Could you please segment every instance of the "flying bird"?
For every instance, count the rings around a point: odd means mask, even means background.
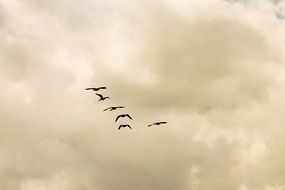
[[[127,117],[131,119],[133,118],[128,114],[120,114],[122,115],[118,115],[115,121],[116,123],[118,119],[122,117]]]
[[[89,88],[84,89],[86,90],[99,91],[101,89],[107,89],[107,87],[101,87],[95,88],[97,87],[93,87]]]
[[[154,125],[159,125],[169,123],[167,122],[156,122],[147,126],[150,127]]]
[[[119,126],[118,129],[119,130],[121,130],[119,129],[123,127],[127,127],[131,129],[133,129],[129,126],[131,125],[123,124]]]
[[[98,93],[94,93],[101,98],[98,100],[101,101],[106,99],[110,99],[111,98],[106,96],[105,98],[103,95],[102,95]]]
[[[124,106],[116,106],[114,107],[109,107],[103,110],[103,111],[107,111],[107,110],[111,111],[115,110],[119,108],[124,108]]]

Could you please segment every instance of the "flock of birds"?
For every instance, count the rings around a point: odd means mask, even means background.
[[[92,91],[96,92],[105,89],[107,89],[107,87],[89,87],[91,88],[87,88],[84,90]],[[113,111],[119,109],[126,108],[123,106],[112,106],[103,110],[104,112],[108,110],[111,111]],[[115,122],[116,122],[121,118],[125,118],[125,117],[132,120],[134,119],[128,114],[121,114],[116,117]],[[99,93],[95,93],[99,98],[98,102],[99,101],[103,101],[107,99],[109,99],[111,98],[107,96],[103,96],[103,95]],[[163,121],[157,122],[156,122],[146,126],[149,127],[157,125],[157,126],[162,124],[166,124],[168,122]],[[118,126],[118,130],[122,129],[120,128],[125,128],[127,127],[131,129],[133,128],[128,124],[122,124]]]

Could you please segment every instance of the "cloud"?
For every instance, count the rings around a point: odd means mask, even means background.
[[[51,189],[78,189],[95,190],[130,189],[168,190],[209,189],[281,189],[284,184],[284,151],[283,128],[284,96],[283,55],[284,25],[274,17],[275,9],[272,3],[266,1],[231,3],[215,0],[186,2],[182,0],[176,1],[93,1],[85,0],[80,2],[62,1],[2,1],[0,8],[0,86],[2,90],[0,98],[0,189],[16,190]],[[122,120],[132,126],[134,130],[118,130],[114,120],[117,112],[101,112],[109,105],[124,105],[134,121]],[[106,85],[108,89],[101,92],[113,98],[105,102],[99,102],[92,92],[88,92],[83,89],[94,85]],[[167,126],[146,127],[150,122],[159,121],[168,121]]]

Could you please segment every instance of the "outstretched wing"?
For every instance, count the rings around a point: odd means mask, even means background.
[[[112,107],[109,107],[105,109],[102,111],[107,111],[109,108],[111,111]]]
[[[129,126],[131,125],[126,125],[126,127],[130,127],[128,128],[133,129]]]
[[[99,87],[99,89],[107,89],[107,87]]]
[[[101,100],[103,97],[104,96],[98,93],[95,93],[96,95],[100,97]]]
[[[128,114],[125,115],[131,119],[133,118]]]
[[[117,121],[121,116],[120,114],[118,117],[117,115],[115,122],[117,122]]]
[[[155,124],[151,124],[146,127],[150,127],[154,125]]]
[[[167,122],[158,122],[161,124],[165,124],[169,122]]]
[[[94,90],[94,88],[87,88],[84,90]]]
[[[124,108],[124,106],[118,106],[115,108]]]
[[[123,127],[121,124],[118,128],[119,131],[121,127]]]

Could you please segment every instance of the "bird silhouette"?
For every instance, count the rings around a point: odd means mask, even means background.
[[[101,89],[107,89],[107,87],[101,87],[95,88],[97,87],[93,87],[89,88],[84,89],[86,90],[99,91]]]
[[[115,121],[116,123],[118,119],[122,117],[127,117],[131,119],[133,118],[128,114],[120,114],[122,115],[118,115]]]
[[[150,127],[154,125],[156,125],[165,124],[169,122],[156,122],[147,126]]]
[[[96,93],[95,94],[100,97],[99,101],[105,100],[106,99],[110,99],[110,97],[104,97],[102,94]]]
[[[124,108],[124,106],[115,106],[113,107],[109,107],[103,110],[103,111],[107,111],[107,110],[111,111],[115,110],[119,108]]]
[[[121,130],[119,129],[123,127],[127,127],[131,129],[133,129],[129,126],[131,125],[123,124],[119,126],[118,129],[119,130]]]

